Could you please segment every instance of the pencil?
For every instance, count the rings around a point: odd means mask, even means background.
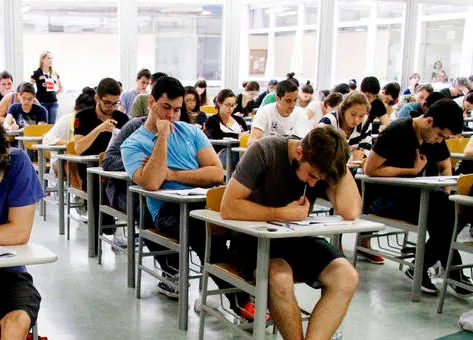
[[[305,197],[306,193],[307,185],[307,183],[304,188],[303,195],[301,196]]]

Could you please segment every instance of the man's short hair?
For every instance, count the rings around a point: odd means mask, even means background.
[[[383,88],[384,93],[391,96],[393,101],[395,101],[398,99],[400,91],[400,85],[396,82],[389,82],[391,83],[387,83]],[[394,103],[390,103],[390,105],[394,105]]]
[[[465,77],[458,77],[454,79],[453,83],[453,87],[458,89],[459,88],[462,86],[466,87],[468,90],[469,91],[473,90],[473,86],[470,84],[469,80]]]
[[[107,95],[118,96],[121,94],[121,90],[119,85],[117,81],[115,79],[111,78],[103,78],[99,83],[96,90],[97,95],[101,98],[102,98]]]
[[[36,94],[36,92],[34,87],[33,84],[32,84],[28,82],[22,82],[19,87],[19,91],[18,91],[20,95],[24,93],[29,93],[33,95],[34,97]]]
[[[13,83],[13,78],[11,74],[7,71],[2,71],[0,74],[0,79],[11,79]]]
[[[150,82],[151,87],[153,87],[156,83],[158,79],[164,76],[168,76],[168,74],[161,72],[156,72],[151,75]]]
[[[278,81],[276,79],[272,79],[268,82],[268,86],[274,86],[278,84]]]
[[[184,97],[185,93],[185,90],[183,86],[180,81],[175,78],[167,76],[165,76],[158,79],[156,83],[151,92],[151,94],[156,101],[166,92],[168,99],[174,99],[180,97]]]
[[[333,93],[338,93],[343,94],[341,95],[347,94],[350,92],[350,88],[348,84],[344,83],[339,83],[341,84],[337,84],[331,91]]]
[[[286,92],[293,92],[298,91],[298,86],[291,80],[287,79],[278,83],[276,91],[276,95],[280,98],[284,97],[284,96]]]
[[[362,81],[360,85],[360,88],[361,92],[368,93],[375,95],[379,94],[380,89],[380,85],[379,81],[376,77],[372,76],[368,76],[370,77],[365,77]]]
[[[420,85],[416,87],[415,92],[416,90],[416,93],[421,91],[424,90],[430,94],[433,92],[434,92],[434,90],[431,84],[427,83],[425,84],[420,84]]]
[[[437,101],[431,105],[423,115],[423,117],[433,117],[433,127],[437,127],[441,129],[448,129],[454,134],[460,134],[462,131],[464,123],[463,118],[463,114],[462,110],[459,105],[449,98],[445,98]]]
[[[428,108],[431,106],[436,102],[442,99],[445,99],[446,97],[445,95],[439,92],[434,91],[428,96],[425,102],[425,107]]]
[[[331,183],[337,183],[346,173],[346,167],[349,157],[349,148],[345,137],[343,136],[331,126],[325,126],[312,129],[304,138],[301,142],[302,152],[302,161],[308,162],[312,166],[316,168],[323,173],[327,175],[327,181]]]
[[[147,78],[148,79],[152,78],[151,77],[151,74],[149,70],[147,69],[142,69],[137,73],[137,77],[136,79],[138,80],[142,78],[143,77]]]

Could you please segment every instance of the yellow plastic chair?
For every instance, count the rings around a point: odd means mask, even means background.
[[[469,138],[466,138],[461,136],[459,137],[455,137],[447,139],[446,138],[446,143],[450,153],[463,153],[464,150],[469,141]],[[459,162],[455,159],[451,159],[452,168],[454,169],[455,168],[457,163]]]
[[[45,135],[53,126],[53,124],[45,124],[41,125],[32,125],[24,127],[23,136],[28,137],[40,137]],[[25,150],[34,150],[33,145],[35,144],[39,144],[39,142],[25,142],[24,144]]]
[[[201,111],[207,114],[217,114],[218,112],[218,110],[213,106],[210,105],[200,106],[200,111]]]

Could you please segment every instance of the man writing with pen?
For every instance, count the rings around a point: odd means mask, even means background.
[[[337,214],[348,220],[356,219],[361,214],[361,199],[354,180],[346,165],[349,157],[349,148],[344,136],[331,127],[319,127],[314,129],[301,141],[277,136],[261,139],[253,144],[239,163],[224,193],[221,208],[221,216],[226,219],[285,222],[305,219],[308,215],[311,207],[317,197],[325,197],[329,199]],[[331,337],[343,319],[358,282],[358,274],[354,268],[337,249],[333,248],[326,240],[320,238],[304,237],[291,239],[277,239],[271,241],[271,247],[269,277],[269,308],[271,315],[284,339],[320,338],[327,339]],[[311,315],[306,335],[303,335],[301,315],[294,293],[294,281],[301,281],[310,285],[318,279],[325,288]],[[256,264],[256,239],[245,235],[240,235],[232,240],[231,244],[238,260],[237,266],[240,274],[251,280]]]

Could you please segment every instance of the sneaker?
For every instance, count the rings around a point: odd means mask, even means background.
[[[220,309],[220,303],[217,302],[217,301],[210,299],[210,296],[207,296],[207,306],[215,310],[220,312],[219,307]],[[194,309],[195,313],[200,314],[200,313],[202,309],[202,301],[201,297],[199,297],[195,300],[194,305]]]
[[[385,263],[385,259],[383,257],[376,255],[370,254],[364,251],[360,250],[358,251],[358,255],[362,257],[369,262],[373,263],[374,264],[383,264]]]
[[[179,291],[166,283],[167,282],[161,281],[160,281],[157,286],[157,291],[162,294],[165,295],[170,298],[173,299],[177,300],[179,297]],[[178,284],[179,280],[179,278],[178,274],[170,276],[169,274],[163,273],[162,276],[172,282]]]
[[[249,322],[253,322],[254,321],[255,313],[255,305],[251,302],[247,302],[240,310],[240,317]],[[266,314],[266,321],[269,321],[270,319],[270,315],[268,314]]]
[[[466,297],[473,296],[473,291],[460,287],[453,283],[449,283],[450,287],[454,290],[457,295],[461,297]],[[457,274],[453,272],[450,275],[451,278],[459,281],[469,286],[473,289],[473,285],[471,279],[467,276],[462,273],[461,273],[459,279]]]
[[[426,293],[432,295],[437,295],[438,291],[431,281],[430,277],[428,272],[426,271],[423,275],[421,285],[421,290]],[[411,279],[414,279],[414,269],[410,267],[405,271],[405,275]]]
[[[88,217],[87,214],[85,215],[80,214],[76,209],[72,209],[70,212],[70,216],[73,220],[86,223],[88,221]]]
[[[123,228],[116,228],[113,235],[113,243],[119,247],[122,248],[126,248],[127,246],[127,240],[124,234]]]

